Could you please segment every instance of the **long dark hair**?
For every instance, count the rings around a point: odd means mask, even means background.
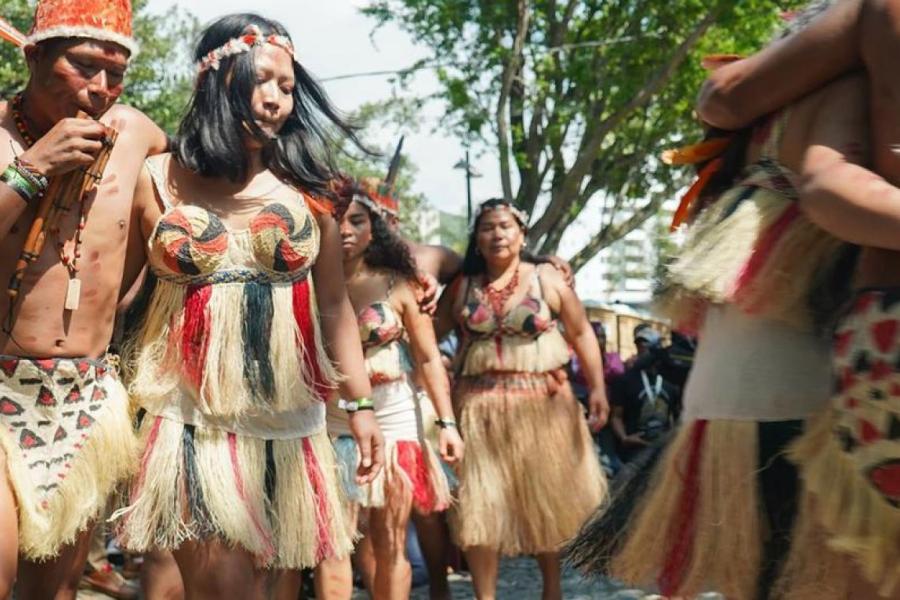
[[[479,224],[485,212],[501,207],[513,208],[512,204],[501,198],[491,198],[481,203],[477,210],[476,217],[471,228],[462,267],[462,273],[467,276],[474,276],[486,273],[487,267],[484,257],[477,251],[477,233]],[[546,263],[550,261],[546,256],[534,254],[523,245],[520,255],[521,261],[533,264]],[[518,216],[514,215],[524,235],[527,228],[527,223],[523,223]]]
[[[380,212],[369,206],[367,202],[358,202],[364,209],[370,221],[371,231],[371,240],[364,254],[364,262],[369,267],[391,271],[414,283],[418,281],[416,263],[407,244],[389,225]],[[355,198],[364,197],[370,202],[378,204],[363,185],[349,177],[342,175],[334,181],[334,192],[336,196],[335,208],[336,218],[341,219]]]
[[[252,112],[250,100],[256,80],[253,51],[223,58],[218,69],[208,69],[199,75],[195,90],[179,129],[174,151],[177,160],[188,169],[206,177],[225,177],[234,182],[245,181],[249,168],[248,155],[243,149],[248,133],[263,143],[263,163],[280,179],[315,194],[328,196],[327,184],[336,173],[331,148],[336,147],[333,130],[342,133],[361,149],[371,154],[358,140],[355,127],[345,122],[332,105],[323,89],[299,63],[294,61],[295,86],[293,92],[294,108],[275,140],[270,138],[258,127]],[[240,13],[222,17],[207,27],[201,37],[194,54],[196,62],[229,41],[246,33],[251,26],[257,26],[264,36],[275,35],[290,37],[281,23],[250,13]]]

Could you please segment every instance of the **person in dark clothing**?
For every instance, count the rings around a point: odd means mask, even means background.
[[[612,411],[611,426],[619,445],[619,456],[626,462],[644,448],[650,447],[657,438],[671,428],[680,413],[681,389],[666,379],[662,373],[663,358],[667,355],[662,348],[660,335],[651,328],[643,328],[637,332],[635,343],[638,348],[638,355],[632,366],[613,384],[611,396]]]

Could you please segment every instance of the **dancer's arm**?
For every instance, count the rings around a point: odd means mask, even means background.
[[[132,207],[131,222],[129,228],[125,262],[122,283],[120,290],[120,299],[131,290],[146,264],[146,241],[149,237],[161,213],[161,204],[156,194],[149,171],[143,166],[137,180]]]
[[[342,377],[339,387],[341,397],[351,400],[371,397],[371,390],[360,343],[357,321],[344,284],[340,233],[334,218],[322,214],[318,218],[321,233],[320,252],[312,271],[323,336],[328,351]],[[384,464],[383,438],[372,410],[361,410],[350,414],[350,428],[359,447],[361,458],[357,479],[362,484],[372,481]]]
[[[849,71],[861,64],[860,51],[860,17],[863,0],[842,0],[830,8],[804,29],[784,39],[775,42],[748,58],[725,65],[715,70],[701,88],[697,109],[701,118],[709,124],[723,129],[736,130],[750,125],[755,119],[772,112],[815,90],[841,74]]]
[[[891,185],[881,177],[860,165],[868,162],[869,138],[868,134],[866,84],[863,77],[852,77],[836,82],[823,98],[811,129],[812,133],[811,142],[803,159],[800,204],[809,219],[839,238],[861,245],[900,250],[900,189]]]
[[[583,305],[575,293],[558,271],[550,265],[538,265],[539,274],[547,302],[558,315],[563,327],[565,337],[577,355],[590,391],[588,402],[589,410],[589,425],[596,432],[605,425],[609,415],[609,407],[606,395],[602,363],[598,341],[589,322]]]
[[[395,287],[391,298],[401,305],[404,325],[408,333],[415,367],[440,419],[446,423],[455,423],[454,414],[450,397],[448,377],[443,365],[435,336],[431,318],[420,311],[416,296],[408,283],[404,283]],[[464,447],[463,442],[455,426],[445,426],[440,429],[439,450],[444,462],[452,463],[462,459]]]
[[[452,282],[446,286],[439,300],[438,305],[433,318],[433,323],[436,339],[441,340],[451,332],[455,328],[454,307],[460,287],[465,280],[461,275]]]

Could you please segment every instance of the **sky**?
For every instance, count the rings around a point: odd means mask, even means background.
[[[391,98],[393,88],[386,75],[327,81],[331,77],[364,72],[397,70],[408,66],[425,55],[425,50],[414,45],[409,36],[393,26],[386,26],[373,34],[375,21],[361,14],[358,9],[365,4],[362,0],[303,0],[291,2],[280,0],[193,0],[177,4],[188,8],[205,24],[225,14],[250,10],[282,22],[291,34],[301,63],[320,80],[336,106],[345,111],[352,111],[365,103]],[[464,214],[466,193],[464,172],[452,168],[463,157],[464,151],[459,141],[441,132],[433,132],[439,116],[436,106],[420,116],[418,127],[402,128],[392,126],[379,132],[371,140],[380,145],[392,145],[401,134],[405,134],[404,153],[419,167],[414,191],[422,192],[432,205],[443,210]],[[472,180],[474,201],[499,194],[500,184],[497,163],[492,154],[479,159],[473,158],[474,168],[484,176]],[[437,90],[437,83],[430,71],[417,74],[410,91],[417,94],[425,94]],[[177,3],[172,0],[149,0],[150,11],[162,12]]]

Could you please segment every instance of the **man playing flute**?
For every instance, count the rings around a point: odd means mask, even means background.
[[[140,228],[132,224],[132,196],[145,156],[165,150],[166,135],[141,112],[116,103],[124,88],[124,75],[137,48],[132,33],[130,0],[40,0],[30,34],[20,39],[31,75],[25,90],[0,107],[0,282],[11,281],[9,293],[0,294],[0,464],[0,599],[9,597],[15,582],[18,598],[73,598],[85,559],[91,526],[103,513],[113,488],[133,470],[135,445],[126,395],[106,356],[119,296],[132,285],[143,265]],[[97,173],[82,194],[80,185],[47,198],[59,205],[40,236],[29,235],[45,192],[58,190],[52,180],[89,170]],[[23,276],[16,278],[17,263],[24,250],[32,255]]]

